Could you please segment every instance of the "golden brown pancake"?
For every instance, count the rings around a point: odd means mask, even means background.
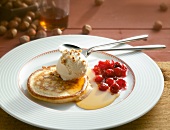
[[[54,103],[64,103],[68,102],[77,101],[84,99],[84,97],[86,97],[91,89],[91,87],[88,80],[88,77],[86,76],[80,78],[75,80],[64,81],[57,72],[56,70],[56,66],[54,65],[55,66],[42,67],[42,69],[40,69],[31,74],[28,79],[27,86],[29,93],[34,97],[40,100],[41,100]]]

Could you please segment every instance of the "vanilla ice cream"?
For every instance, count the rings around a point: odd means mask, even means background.
[[[84,76],[86,73],[88,65],[87,61],[84,55],[82,53],[81,55],[81,50],[80,50],[70,49],[72,50],[67,50],[61,51],[62,55],[58,61],[57,66],[56,64],[57,70],[57,71],[60,75],[63,80],[70,80],[77,79]]]

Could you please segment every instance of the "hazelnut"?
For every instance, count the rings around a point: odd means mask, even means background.
[[[24,35],[20,37],[19,40],[21,44],[25,43],[30,41],[30,37],[26,35]]]
[[[160,21],[156,21],[153,26],[153,30],[158,31],[162,29],[162,22]]]
[[[25,3],[22,3],[20,6],[20,8],[27,8],[29,6]]]
[[[21,23],[21,21],[22,21],[20,17],[14,17],[13,21],[14,20],[15,20],[19,23]]]
[[[27,11],[27,16],[29,16],[33,19],[35,19],[35,13],[31,11],[29,11],[28,13]]]
[[[14,28],[7,31],[7,38],[12,38],[16,37],[17,33],[17,29]]]
[[[43,30],[39,30],[36,35],[36,37],[37,39],[42,38],[43,38],[47,37],[47,33]]]
[[[18,26],[18,22],[15,20],[11,20],[8,25],[8,28],[11,28],[9,29],[13,28],[17,28]]]
[[[30,28],[34,28],[32,29],[37,30],[37,26],[33,23],[32,22],[30,26],[28,27]]]
[[[32,28],[29,28],[27,31],[27,35],[31,37],[36,35],[36,31]]]
[[[0,26],[0,35],[4,35],[5,34],[7,30],[5,26]]]
[[[89,34],[92,29],[93,28],[89,25],[87,24],[83,26],[82,31],[83,34]]]
[[[28,21],[26,22],[30,23],[32,22],[32,18],[29,16],[25,16],[23,19],[23,21]]]
[[[20,25],[19,24],[19,28],[21,31],[25,31],[29,28],[30,24],[26,21],[22,21]]]
[[[159,7],[160,7],[160,11],[163,11],[164,12],[168,10],[168,5],[164,3],[161,3]]]
[[[4,21],[6,20],[2,21],[1,20],[0,25],[7,27],[8,25],[8,21]]]
[[[103,4],[104,2],[104,0],[95,0],[95,5],[99,6]]]
[[[61,35],[62,34],[62,30],[58,28],[54,29],[53,28],[52,34],[55,35]]]

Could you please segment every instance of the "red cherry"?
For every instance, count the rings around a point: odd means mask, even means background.
[[[126,81],[123,79],[119,79],[115,82],[120,86],[121,90],[122,88],[125,89],[126,85]]]
[[[110,88],[110,92],[113,94],[115,94],[119,92],[120,88],[118,84],[116,83],[115,83],[111,85]]]
[[[109,88],[108,84],[104,83],[100,83],[98,87],[100,89],[98,90],[105,91]]]
[[[124,77],[126,76],[126,70],[123,70],[122,68],[121,72],[121,76]]]
[[[114,68],[114,60],[110,60],[110,64],[111,68]]]
[[[114,79],[112,78],[107,78],[106,81],[106,83],[110,86],[114,83],[115,83]]]
[[[100,61],[97,63],[99,64],[94,66],[93,70],[95,74],[96,75],[94,79],[95,81],[96,82],[97,82],[99,90],[104,91],[106,91],[110,86],[110,92],[114,94],[114,93],[118,93],[120,89],[125,89],[126,87],[126,81],[123,79],[119,77],[125,77],[127,72],[127,68],[125,64],[123,64],[120,62],[114,62],[114,60],[107,60],[105,61]]]
[[[112,69],[114,66],[114,61],[112,60],[106,60],[105,63],[106,69]]]
[[[102,75],[96,75],[95,77],[95,81],[99,83],[103,81],[103,79]]]
[[[105,69],[106,68],[105,63],[104,61],[99,61],[98,66],[101,70]]]
[[[109,77],[114,76],[114,70],[112,69],[107,69],[106,72],[106,76]]]
[[[116,67],[115,69],[114,67],[114,72],[115,76],[120,77],[122,76],[122,72],[120,71],[122,71],[120,67]]]
[[[97,75],[101,74],[101,73],[100,69],[96,64],[93,69],[93,70],[96,76]]]
[[[127,67],[123,64],[122,63],[121,69],[126,70],[127,70]]]
[[[119,62],[115,62],[114,64],[114,68],[120,67],[121,69],[122,64]]]

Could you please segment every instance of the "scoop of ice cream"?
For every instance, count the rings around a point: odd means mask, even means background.
[[[70,80],[77,79],[84,76],[86,73],[88,65],[87,61],[84,55],[82,53],[81,55],[81,50],[80,50],[70,49],[72,50],[67,50],[61,51],[62,55],[58,61],[57,66],[56,64],[57,70],[57,71],[60,75],[63,80]]]

